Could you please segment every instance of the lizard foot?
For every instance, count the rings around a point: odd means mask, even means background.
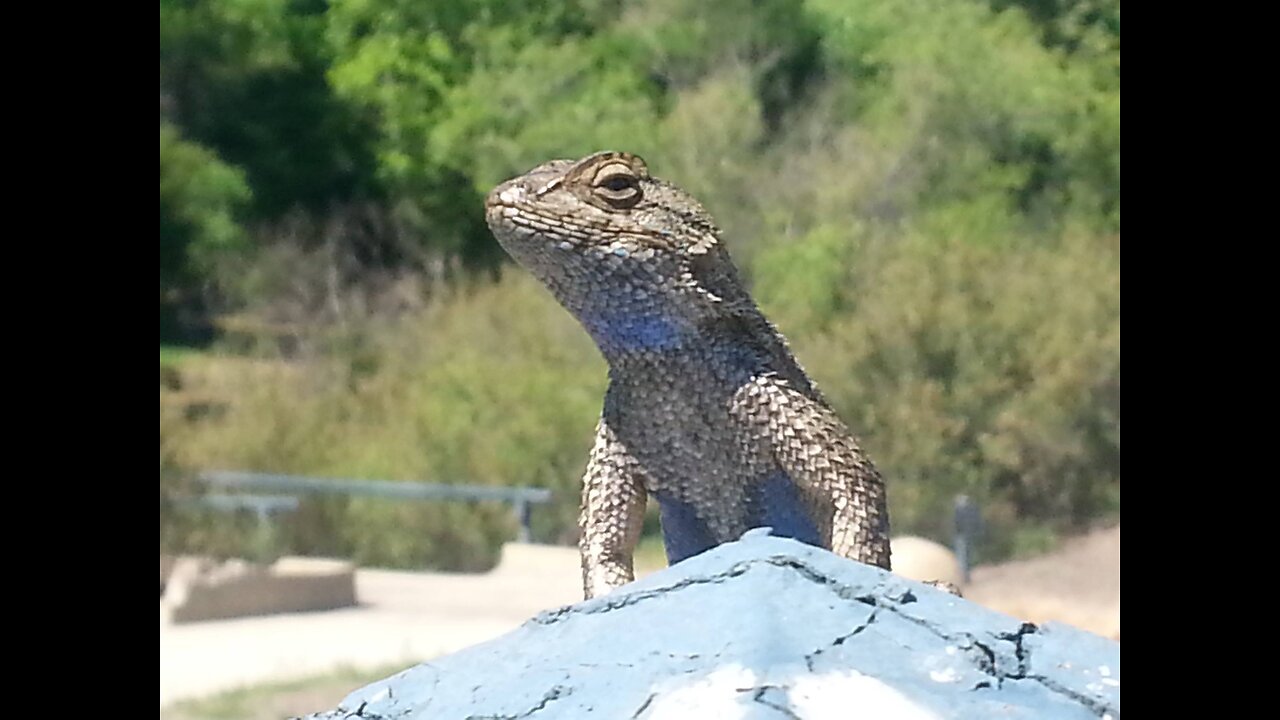
[[[942,580],[934,580],[932,581],[926,581],[925,584],[936,588],[959,597],[964,597],[959,587],[953,583]]]

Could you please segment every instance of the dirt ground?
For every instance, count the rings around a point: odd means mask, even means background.
[[[1116,526],[1067,540],[1057,551],[1037,558],[973,568],[971,584],[963,590],[966,598],[1001,612],[1034,622],[1053,620],[1066,623],[1115,640],[1120,640],[1120,526]]]

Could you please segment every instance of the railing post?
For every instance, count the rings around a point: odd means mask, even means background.
[[[516,514],[516,519],[519,524],[518,541],[522,543],[529,543],[531,540],[531,503],[526,499],[522,497],[515,500],[514,507]]]
[[[972,544],[980,530],[981,521],[979,507],[966,495],[958,495],[955,500],[954,523],[955,532],[954,539],[954,549],[963,583],[967,585],[970,581]]]
[[[257,556],[255,560],[262,563],[269,564],[275,560],[277,554],[275,529],[268,508],[264,505],[259,505],[254,508],[256,519],[256,529],[254,544]]]

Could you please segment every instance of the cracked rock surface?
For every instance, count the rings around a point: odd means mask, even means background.
[[[1120,644],[1064,625],[1024,623],[935,589],[794,541],[753,531],[737,542],[726,544],[599,598],[540,614],[506,636],[415,667],[352,693],[336,710],[309,716],[310,720],[514,719],[519,718],[877,718],[911,720],[967,718],[1120,718]]]

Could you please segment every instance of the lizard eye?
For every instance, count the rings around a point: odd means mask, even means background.
[[[596,193],[612,206],[618,208],[630,208],[639,202],[642,196],[638,178],[625,166],[607,167],[604,172],[598,174],[594,183],[594,189]]]
[[[614,175],[602,181],[601,186],[616,192],[620,192],[625,190],[633,185],[634,179],[628,176],[620,175]]]

